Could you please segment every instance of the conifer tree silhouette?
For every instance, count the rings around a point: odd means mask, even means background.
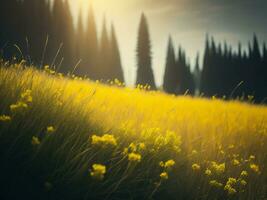
[[[147,20],[145,14],[143,13],[141,17],[138,34],[137,49],[136,48],[137,58],[137,74],[136,85],[146,85],[148,84],[151,88],[152,89],[156,89],[156,88],[152,66],[151,45],[150,37],[149,33]]]
[[[88,77],[94,80],[96,80],[98,76],[97,73],[97,67],[98,49],[97,30],[94,13],[92,5],[90,5],[88,13],[87,22],[87,28],[85,32],[84,40],[85,46],[85,58],[84,62],[86,66],[86,70],[85,72]]]
[[[198,95],[199,95],[201,80],[201,72],[199,62],[199,53],[197,53],[195,65],[193,76],[194,76],[195,94],[196,93]]]
[[[171,94],[175,94],[175,92],[177,85],[177,78],[178,74],[176,66],[176,59],[174,47],[173,43],[172,38],[170,35],[169,37],[167,50],[166,63],[164,76],[163,89],[164,91]]]
[[[78,18],[77,27],[75,34],[75,62],[80,65],[78,66],[77,67],[76,73],[79,75],[86,75],[86,66],[84,54],[84,40],[85,36],[83,22],[82,10],[80,10]]]
[[[114,25],[112,23],[111,28],[111,33],[110,50],[110,66],[109,75],[111,80],[117,79],[121,82],[124,82],[124,79],[122,67],[120,53],[119,48],[115,31]]]
[[[108,81],[109,77],[108,72],[109,72],[110,56],[110,41],[108,35],[106,20],[106,17],[104,17],[102,27],[102,31],[100,43],[100,51],[98,59],[99,59],[99,64],[98,62],[99,68],[97,72],[99,76],[98,75],[98,79],[105,80],[103,81]]]

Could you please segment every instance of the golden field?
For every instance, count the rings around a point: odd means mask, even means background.
[[[223,101],[215,98],[209,99],[185,96],[178,97],[167,95],[159,91],[148,91],[140,87],[136,89],[119,87],[122,85],[116,81],[108,85],[72,76],[65,77],[46,67],[43,71],[19,64],[14,65],[2,64],[0,71],[0,132],[1,186],[2,199],[32,198],[39,199],[267,199],[267,107],[236,101]]]

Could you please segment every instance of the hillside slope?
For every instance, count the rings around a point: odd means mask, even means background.
[[[211,100],[199,98],[169,96],[159,92],[149,92],[139,89],[121,88],[117,86],[108,86],[73,77],[65,78],[48,69],[41,71],[19,65],[3,66],[0,70],[0,157],[1,161],[0,170],[1,175],[0,192],[0,199],[262,199],[267,198],[266,188],[267,184],[266,166],[267,162],[267,108],[235,101],[227,102],[215,99]]]

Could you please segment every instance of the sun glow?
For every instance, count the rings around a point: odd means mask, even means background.
[[[74,19],[74,23],[77,24],[77,19],[81,10],[83,15],[85,26],[86,24],[89,7],[92,6],[97,24],[98,36],[100,36],[102,28],[103,19],[106,18],[108,29],[110,28],[110,24],[113,23],[115,26],[116,31],[118,36],[118,40],[120,48],[121,57],[127,84],[132,85],[135,81],[135,50],[137,29],[140,15],[143,10],[137,9],[137,5],[141,4],[139,0],[94,0],[69,0],[70,5],[73,15]]]
[[[85,11],[92,5],[95,11],[97,12],[110,13],[110,14],[121,13],[121,14],[126,11],[130,9],[134,2],[133,0],[127,0],[129,1],[121,0],[114,0],[110,1],[104,0],[69,0],[71,4],[71,7],[78,11],[82,9],[84,11]]]

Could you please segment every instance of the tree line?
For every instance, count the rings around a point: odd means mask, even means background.
[[[239,97],[254,96],[256,102],[266,101],[267,93],[267,54],[266,45],[264,44],[260,46],[256,35],[254,33],[253,41],[248,43],[248,49],[243,49],[241,43],[239,43],[237,51],[233,51],[231,46],[226,43],[222,46],[220,43],[216,44],[213,37],[207,37],[206,42],[204,55],[203,68],[201,75],[200,91],[209,96],[216,95],[220,97],[226,96],[227,97]]]
[[[212,36],[206,38],[203,60],[203,70],[200,69],[199,59],[199,55],[197,55],[196,62],[193,72],[190,72],[190,67],[185,60],[186,57],[180,46],[176,57],[175,50],[171,37],[170,37],[167,50],[166,63],[163,88],[166,92],[173,94],[181,94],[186,93],[203,95],[209,97],[215,96],[221,98],[242,98],[246,99],[251,98],[256,102],[266,102],[267,94],[267,49],[265,43],[261,46],[260,46],[256,35],[254,34],[252,42],[248,42],[248,49],[244,49],[239,42],[237,51],[234,51],[231,46],[225,42],[222,46],[221,42],[217,44]]]
[[[92,7],[90,6],[86,22],[84,24],[82,11],[80,11],[76,28],[74,25],[68,1],[66,0],[56,0],[52,1],[46,0],[1,0],[0,5],[0,54],[3,59],[10,60],[14,57],[26,60],[29,63],[41,67],[46,64],[63,73],[74,72],[81,76],[85,76],[93,80],[98,80],[107,81],[117,79],[124,83],[124,79],[118,42],[114,25],[108,27],[106,19],[103,20],[100,36],[97,31],[97,25]],[[177,95],[188,94],[192,95],[197,94],[208,96],[213,96],[233,98],[240,97],[255,96],[256,102],[260,102],[267,97],[267,54],[266,45],[260,46],[255,34],[252,42],[250,42],[247,50],[242,48],[240,43],[237,51],[233,51],[231,46],[226,43],[224,45],[216,43],[212,37],[207,37],[204,53],[202,70],[199,61],[199,54],[197,57],[193,73],[190,69],[190,65],[187,59],[185,52],[181,46],[176,49],[171,36],[169,38],[167,48],[165,70],[163,80],[162,90],[168,93]],[[150,37],[148,22],[145,14],[142,14],[139,26],[136,51],[137,73],[136,85],[149,85],[152,90],[156,90],[155,78],[152,67],[152,47]]]
[[[92,7],[89,8],[86,24],[83,21],[81,10],[76,28],[74,24],[68,0],[56,0],[52,1],[48,0],[1,0],[0,5],[0,47],[1,55],[4,59],[9,60],[15,57],[23,59],[29,63],[40,67],[47,63],[58,71],[63,73],[74,72],[79,75],[88,77],[93,80],[102,80],[104,81],[117,79],[122,82],[124,81],[120,55],[115,28],[113,23],[109,29],[105,19],[103,20],[102,33],[98,36],[94,13]]]

